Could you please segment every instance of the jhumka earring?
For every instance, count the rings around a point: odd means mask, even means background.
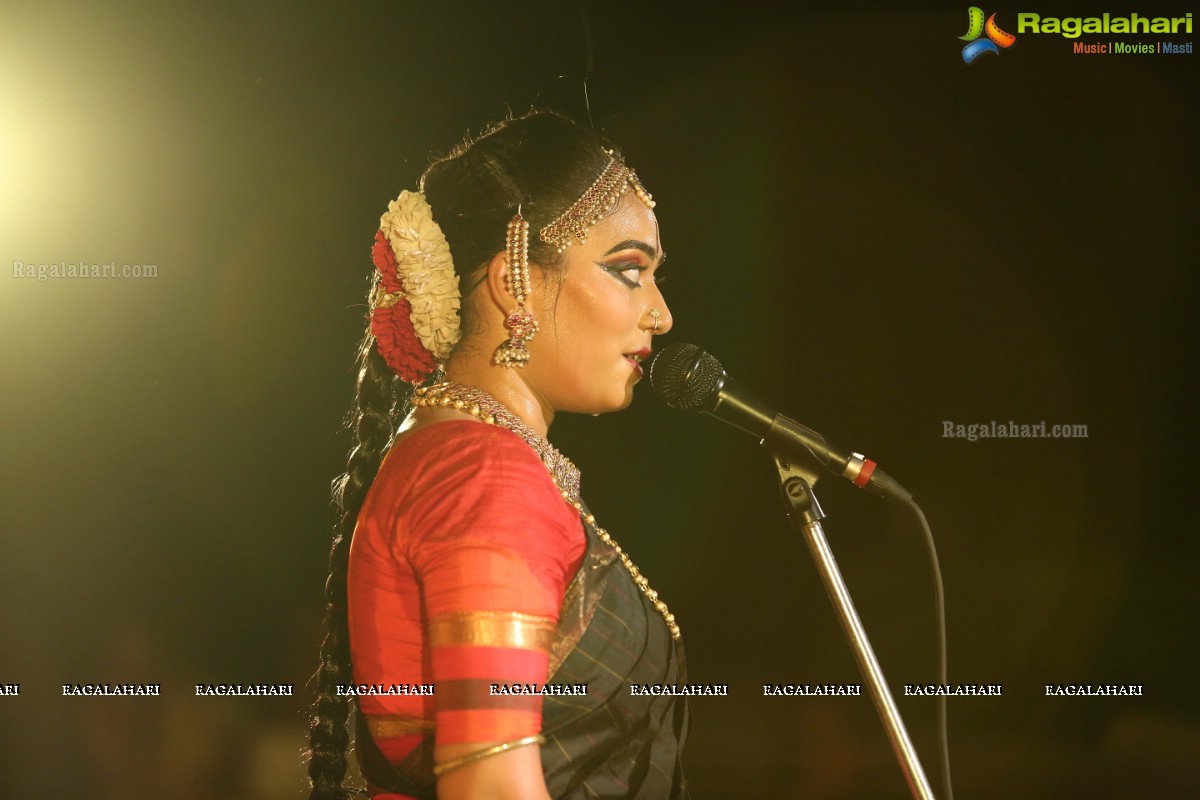
[[[530,359],[530,353],[525,343],[533,338],[538,330],[538,323],[525,307],[526,300],[531,291],[528,264],[528,224],[519,210],[508,224],[506,235],[506,285],[509,292],[516,300],[518,306],[507,318],[504,324],[510,335],[496,350],[493,359],[493,365],[511,368],[524,366]]]

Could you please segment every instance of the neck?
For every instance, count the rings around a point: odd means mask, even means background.
[[[460,357],[457,353],[446,363],[445,372],[448,381],[463,384],[487,392],[533,430],[543,437],[547,437],[550,426],[554,418],[554,409],[525,380],[521,369],[511,369],[493,366],[488,359],[476,354],[475,358]]]

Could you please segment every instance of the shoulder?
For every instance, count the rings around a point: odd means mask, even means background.
[[[453,420],[421,426],[401,435],[387,456],[376,479],[377,491],[418,516],[426,513],[438,516],[445,512],[463,513],[506,510],[514,514],[538,513],[558,517],[569,510],[545,465],[529,444],[513,431],[471,420]]]
[[[565,501],[543,461],[522,438],[509,430],[478,422],[457,420],[437,423],[414,429],[397,442],[379,477],[400,482],[404,489],[396,498],[403,517],[398,544],[413,564],[425,570],[473,551],[505,552],[553,571],[556,581],[571,572],[569,565],[578,560],[585,545],[579,514]]]
[[[545,468],[537,454],[515,433],[506,429],[472,420],[449,420],[421,426],[401,435],[391,449],[383,466],[399,469],[418,468],[423,478],[436,476],[447,477],[457,473],[464,477],[486,473],[491,470],[516,470],[523,475],[545,473]]]
[[[449,419],[420,425],[400,434],[394,446],[398,448],[407,448],[419,451],[424,451],[446,446],[452,442],[454,446],[471,445],[481,446],[497,443],[500,448],[508,444],[517,444],[529,449],[517,434],[504,428],[473,419]]]

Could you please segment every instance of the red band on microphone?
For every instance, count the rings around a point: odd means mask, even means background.
[[[858,474],[853,480],[854,484],[861,488],[866,486],[876,468],[876,464],[872,460],[864,458],[862,467]]]

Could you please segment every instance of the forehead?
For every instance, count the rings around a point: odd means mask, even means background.
[[[649,208],[631,192],[626,192],[612,212],[589,229],[586,245],[589,250],[605,252],[618,243],[625,241],[638,241],[647,244],[657,253],[662,252],[658,223],[653,210]]]

